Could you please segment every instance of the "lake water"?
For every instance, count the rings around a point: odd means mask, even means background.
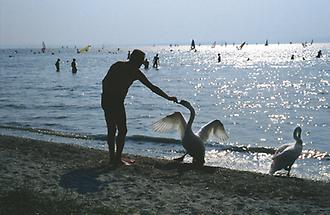
[[[102,110],[100,104],[101,82],[111,64],[119,60],[126,60],[128,51],[137,48],[145,51],[150,62],[157,52],[160,57],[160,69],[141,69],[150,80],[170,95],[190,101],[196,109],[196,117],[192,128],[197,131],[202,125],[217,118],[222,121],[230,138],[224,143],[217,143],[210,141],[206,143],[206,164],[216,166],[267,173],[271,162],[271,152],[281,144],[293,142],[293,131],[297,125],[303,129],[302,137],[305,153],[295,164],[292,169],[292,174],[298,177],[330,181],[330,134],[329,130],[330,122],[329,92],[330,88],[330,44],[319,44],[315,43],[304,48],[299,44],[245,45],[241,51],[234,46],[197,46],[197,52],[190,51],[188,46],[171,47],[165,46],[123,47],[117,52],[117,47],[93,48],[87,53],[77,54],[74,48],[48,49],[45,54],[36,49],[0,49],[0,134],[19,136],[61,142],[77,144],[107,150],[105,139],[106,127]],[[136,81],[132,86],[126,99],[128,135],[124,153],[129,153],[169,159],[182,155],[184,151],[180,143],[178,133],[157,133],[152,131],[151,124],[157,120],[179,110],[188,118],[189,114],[187,110],[154,94],[140,83]],[[78,74],[72,74],[70,65],[73,58],[77,58]],[[61,71],[56,73],[54,64],[57,58],[61,59]],[[322,50],[323,56],[315,59],[318,50]],[[217,53],[221,53],[222,61],[217,63]],[[290,59],[293,53],[296,59]]]

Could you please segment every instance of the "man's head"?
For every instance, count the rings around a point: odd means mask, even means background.
[[[138,67],[138,68],[143,64],[145,56],[145,53],[140,50],[136,49],[131,53],[129,62],[133,64],[133,65]]]

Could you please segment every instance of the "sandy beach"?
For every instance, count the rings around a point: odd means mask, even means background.
[[[301,179],[293,177],[274,176],[206,166],[200,169],[195,169],[188,163],[179,164],[173,161],[149,158],[130,155],[126,156],[137,161],[134,165],[115,168],[108,165],[108,153],[104,151],[68,145],[0,135],[0,214],[34,214],[319,214],[330,214],[330,183]]]

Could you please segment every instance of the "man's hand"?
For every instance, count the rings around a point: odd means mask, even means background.
[[[167,99],[176,103],[178,103],[178,101],[176,97],[169,97],[169,99]]]

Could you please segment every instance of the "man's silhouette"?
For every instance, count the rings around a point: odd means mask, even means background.
[[[55,62],[56,71],[59,72],[60,70],[60,59],[57,59],[56,64]]]
[[[75,57],[71,63],[72,71],[72,73],[77,73],[77,66]]]
[[[123,164],[127,163],[121,158],[127,131],[126,120],[126,115],[124,103],[124,100],[128,92],[129,88],[135,80],[138,80],[151,90],[153,92],[164,98],[177,103],[177,98],[169,96],[159,88],[151,83],[143,73],[139,69],[142,64],[143,64],[145,55],[141,50],[134,50],[131,54],[130,58],[128,62],[117,62],[111,66],[107,74],[102,81],[102,97],[101,104],[105,114],[105,119],[107,124],[108,136],[107,141],[109,148],[110,163],[119,164]],[[115,136],[117,129],[118,131],[117,139]]]
[[[159,56],[157,53],[155,57],[154,55],[153,62],[153,68],[158,68],[159,64]]]

